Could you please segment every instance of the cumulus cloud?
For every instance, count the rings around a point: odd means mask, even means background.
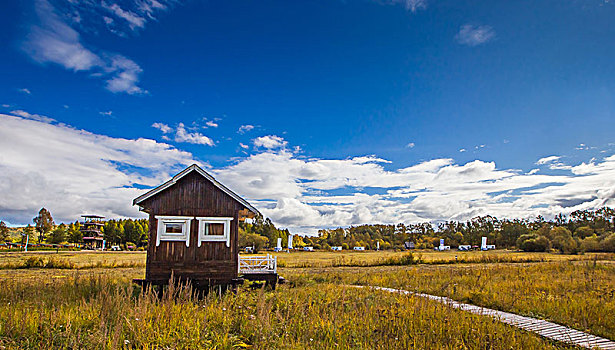
[[[464,24],[454,38],[458,41],[457,42],[463,45],[472,46],[477,46],[485,43],[495,38],[495,32],[492,27],[484,25],[480,25]]]
[[[22,88],[17,91],[30,95],[31,93],[31,91],[27,88]]]
[[[448,220],[466,220],[476,216],[489,214],[504,218],[521,218],[542,215],[548,217],[561,212],[566,213],[579,209],[596,208],[606,205],[615,205],[615,156],[570,167],[568,175],[555,175],[539,174],[537,168],[526,173],[512,169],[498,169],[495,163],[476,160],[463,164],[457,164],[450,158],[434,159],[396,170],[385,170],[382,164],[391,162],[374,156],[356,157],[345,159],[300,158],[285,148],[278,148],[251,155],[228,167],[213,170],[221,181],[256,203],[263,213],[280,225],[288,227],[294,232],[314,233],[321,228],[354,225],[364,223],[389,223]]]
[[[188,165],[195,162],[192,155],[167,144],[148,139],[133,139],[115,138],[77,129],[70,126],[30,117],[0,114],[0,175],[0,218],[15,224],[30,223],[37,211],[44,206],[50,210],[57,222],[77,220],[83,212],[96,213],[109,217],[140,217],[137,208],[132,206],[132,200],[144,192],[143,187],[157,186]]]
[[[152,128],[153,127],[160,130],[162,133],[166,134],[173,131],[173,128],[172,128],[166,124],[158,122],[151,124]]]
[[[205,123],[206,127],[210,127],[217,128],[219,125],[214,121],[208,121]]]
[[[548,173],[550,169],[524,171],[498,168],[495,162],[476,160],[460,164],[451,158],[438,158],[399,168],[390,161],[374,155],[359,156],[337,159],[306,157],[293,152],[287,141],[279,138],[284,147],[259,147],[257,151],[226,166],[208,170],[220,181],[256,206],[265,215],[271,217],[274,222],[296,233],[315,233],[318,229],[367,223],[389,223],[452,220],[466,220],[479,215],[494,215],[501,218],[521,218],[539,215],[551,217],[556,214],[615,205],[615,155],[594,159]],[[21,115],[0,115],[0,199],[0,218],[16,223],[28,223],[41,206],[46,206],[61,221],[73,221],[83,212],[94,212],[110,217],[139,215],[131,205],[131,200],[144,192],[144,188],[158,185],[195,160],[193,156],[170,145],[146,139],[123,139],[94,134],[49,120],[44,120],[24,111]],[[182,123],[177,126],[187,135],[191,134]],[[172,128],[159,122],[158,129]],[[560,160],[552,159],[547,168]],[[198,140],[197,134],[185,138]]]
[[[268,135],[260,137],[259,137],[253,140],[254,145],[257,147],[262,147],[268,149],[282,148],[286,146],[287,145],[287,141],[286,141],[281,137],[274,135]]]
[[[407,148],[413,148],[415,147],[415,143],[413,142],[411,142],[407,144],[406,147]]]
[[[166,135],[174,132],[173,141],[178,142],[196,144],[211,146],[215,146],[215,142],[210,138],[194,130],[198,127],[193,127],[189,128],[184,125],[186,124],[180,123],[174,128],[164,123],[158,122],[154,122],[151,126],[159,130],[164,134],[166,134],[161,137],[166,140],[170,140],[170,138]]]
[[[214,141],[210,138],[198,132],[191,132],[187,131],[183,123],[179,123],[177,127],[174,140],[177,142],[184,142],[194,144],[198,144],[210,146],[214,146],[215,145]]]
[[[237,132],[240,134],[243,134],[250,131],[254,129],[255,127],[252,125],[246,124],[248,125],[241,125],[238,130]]]
[[[548,156],[546,157],[540,158],[536,163],[536,165],[542,165],[550,163],[557,161],[562,157],[558,156]]]
[[[63,20],[52,5],[46,0],[36,0],[35,7],[38,21],[31,28],[22,48],[32,59],[40,63],[55,63],[75,72],[84,71],[90,71],[93,75],[102,77],[106,79],[106,88],[110,91],[115,93],[142,94],[148,92],[138,86],[139,76],[142,70],[137,63],[119,54],[86,47],[81,41],[80,34]]]
[[[36,114],[32,114],[22,110],[15,110],[10,112],[11,114],[22,117],[22,118],[40,121],[48,123],[55,122],[55,119],[42,115]]]

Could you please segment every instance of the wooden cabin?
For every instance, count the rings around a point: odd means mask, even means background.
[[[238,229],[240,220],[260,214],[256,208],[219,182],[212,176],[195,164],[184,170],[168,181],[135,199],[133,204],[139,206],[141,210],[149,214],[149,242],[147,252],[145,280],[134,280],[143,284],[165,285],[172,276],[180,281],[189,281],[198,288],[205,288],[210,286],[236,284],[239,280]]]

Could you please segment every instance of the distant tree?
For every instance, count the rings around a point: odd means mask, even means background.
[[[516,246],[520,249],[524,251],[533,252],[543,252],[547,251],[551,248],[551,244],[548,238],[542,235],[534,233],[527,234],[521,235],[517,241]]]
[[[552,229],[552,244],[553,248],[558,249],[562,253],[569,254],[573,254],[578,252],[578,243],[573,239],[572,234],[567,228],[563,227],[556,227]]]
[[[53,219],[50,212],[46,208],[41,208],[38,214],[33,220],[36,225],[36,229],[39,234],[38,240],[41,244],[45,238],[46,234],[53,228],[54,224]]]
[[[32,237],[34,234],[34,229],[29,223],[24,229],[22,234],[23,236],[23,241],[22,243],[26,244],[26,237]]]
[[[78,221],[76,221],[76,222],[69,225],[67,234],[67,238],[68,242],[73,243],[79,243],[83,242],[83,234],[80,229],[80,225]]]
[[[62,224],[58,225],[54,230],[52,230],[47,239],[48,242],[54,244],[59,244],[66,241],[67,237],[67,229],[66,225],[62,223]]]
[[[591,227],[587,226],[580,226],[582,227],[578,227],[574,232],[574,236],[583,239],[591,236],[594,234],[594,230]]]
[[[9,235],[9,229],[4,221],[0,221],[0,242],[4,242],[8,240],[9,240],[10,236]]]

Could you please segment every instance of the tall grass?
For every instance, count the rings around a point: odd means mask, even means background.
[[[39,268],[60,269],[83,269],[106,268],[124,268],[145,267],[145,263],[138,261],[107,261],[107,260],[78,264],[68,259],[54,257],[44,258],[41,256],[31,256],[24,260],[19,260],[0,264],[0,270]]]
[[[202,300],[196,299],[188,288],[173,286],[160,300],[151,292],[142,293],[128,281],[106,277],[75,278],[39,284],[14,281],[0,284],[0,346],[9,349],[109,349],[124,348],[147,349],[234,349],[241,348],[270,349],[409,349],[456,349],[463,348],[486,349],[549,349],[557,347],[536,336],[505,325],[488,318],[459,311],[438,303],[410,296],[379,293],[329,284],[308,284],[295,288],[283,287],[274,292],[262,290],[252,291],[240,289],[237,294],[228,293],[220,296],[213,294]]]
[[[615,338],[615,265],[609,262],[599,262],[595,260],[578,262],[558,262],[522,265],[496,264],[452,266],[430,266],[367,268],[353,268],[341,270],[329,269],[315,273],[311,271],[287,272],[288,277],[296,283],[329,282],[391,287],[449,297],[455,300],[477,305],[550,320],[611,339]]]

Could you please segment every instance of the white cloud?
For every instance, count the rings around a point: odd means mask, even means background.
[[[215,121],[208,121],[205,123],[207,127],[211,127],[216,128],[219,126]]]
[[[469,24],[464,24],[466,25],[461,26],[459,31],[455,37],[458,43],[469,46],[477,46],[485,43],[495,38],[495,32],[492,27],[484,25],[481,26]]]
[[[173,128],[172,128],[166,124],[158,122],[154,123],[151,126],[157,129],[158,129],[165,134],[166,134],[173,131]]]
[[[284,148],[287,144],[287,141],[286,141],[281,137],[274,135],[267,135],[265,136],[259,137],[253,140],[254,145],[257,147],[262,147],[268,149]]]
[[[278,224],[300,233],[315,233],[319,228],[354,225],[362,223],[388,223],[447,220],[466,220],[478,215],[490,214],[503,218],[524,218],[540,214],[547,217],[586,208],[597,208],[604,205],[615,205],[615,156],[570,167],[568,175],[542,175],[535,169],[527,173],[512,169],[498,169],[495,163],[476,160],[463,164],[457,164],[451,159],[435,159],[397,170],[385,170],[381,164],[390,162],[374,156],[335,159],[299,158],[285,148],[278,148],[251,155],[228,167],[213,170],[221,181],[251,200]],[[365,193],[366,188],[376,189]]]
[[[29,223],[41,207],[49,209],[57,222],[77,220],[82,213],[95,213],[110,217],[141,217],[137,208],[132,206],[132,199],[144,193],[142,186],[158,186],[184,167],[195,162],[192,155],[167,144],[147,139],[131,139],[115,138],[92,133],[65,125],[26,117],[0,114],[0,175],[0,219],[19,224]]]
[[[82,44],[79,33],[62,20],[53,6],[46,0],[37,0],[35,4],[36,13],[38,18],[38,23],[32,26],[26,40],[23,45],[23,49],[31,58],[40,63],[55,63],[75,72],[82,71],[91,71],[93,76],[103,76],[106,80],[106,88],[110,91],[116,93],[121,92],[131,94],[140,94],[148,92],[138,86],[139,74],[143,71],[135,62],[121,55],[102,51],[98,53]]]
[[[433,159],[398,169],[388,160],[372,155],[335,159],[311,158],[295,154],[282,138],[283,147],[265,148],[261,151],[237,160],[225,167],[209,169],[216,178],[252,203],[276,223],[297,233],[313,233],[321,228],[354,225],[365,223],[389,223],[449,220],[466,220],[478,215],[490,214],[502,218],[522,218],[540,215],[551,217],[555,214],[615,205],[615,155],[589,161],[549,174],[534,169],[528,172],[512,169],[499,169],[495,163],[478,160],[459,164],[449,158]],[[22,111],[20,116],[0,115],[0,191],[0,218],[15,223],[28,223],[42,205],[46,207],[61,221],[73,221],[83,212],[92,212],[111,217],[140,215],[131,205],[131,200],[144,192],[142,186],[157,186],[185,166],[194,162],[194,156],[167,144],[145,139],[122,139],[95,134],[50,121],[41,121]],[[183,124],[178,124],[187,138],[197,142],[199,136],[187,131]],[[161,130],[169,125],[158,123]],[[558,158],[547,165],[557,164]]]
[[[562,157],[553,155],[554,156],[549,156],[541,158],[534,164],[538,165],[542,165],[554,162],[559,160]]]
[[[106,111],[102,112],[104,111],[99,112],[100,115],[107,116],[112,116],[113,112],[110,110],[108,111]]]
[[[458,150],[460,151],[458,152],[462,153],[468,151],[464,148],[462,148]]]
[[[240,134],[243,134],[250,131],[254,129],[255,127],[252,125],[246,124],[248,125],[241,125],[238,130],[237,132]]]
[[[22,110],[16,110],[9,112],[12,114],[27,119],[35,120],[43,122],[50,123],[55,122],[55,119],[42,115],[36,114],[32,114]]]
[[[185,127],[183,123],[179,123],[177,127],[174,140],[177,142],[184,142],[194,144],[198,144],[210,146],[214,146],[215,144],[212,139],[200,133],[196,132],[188,132]]]
[[[411,142],[407,144],[406,147],[409,148],[413,148],[415,147],[415,143],[413,142]]]
[[[244,149],[248,149],[249,147],[248,145],[241,143],[239,143],[240,147]]]
[[[114,14],[118,17],[125,20],[129,25],[131,29],[140,28],[144,28],[146,21],[146,19],[130,11],[123,10],[118,4],[107,5],[102,1],[102,6]]]
[[[30,95],[31,93],[31,91],[27,88],[22,88],[17,91]]]
[[[420,9],[425,9],[427,6],[427,1],[425,0],[383,0],[379,1],[384,4],[399,5],[401,5],[405,7],[405,9],[414,13]]]
[[[115,93],[120,92],[124,92],[130,94],[142,94],[148,92],[137,85],[140,73],[143,71],[138,64],[123,56],[119,55],[113,55],[109,66],[105,68],[113,72],[113,74],[111,78],[107,80],[106,88],[110,91]]]

